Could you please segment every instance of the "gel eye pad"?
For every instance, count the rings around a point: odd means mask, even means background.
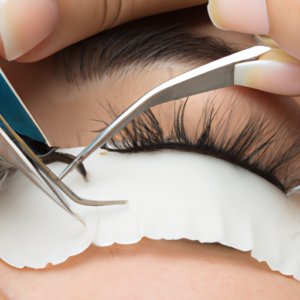
[[[0,70],[0,113],[4,118],[7,122],[17,133],[30,138],[39,142],[47,144],[47,142],[41,130],[31,115],[14,89],[1,69]],[[7,129],[1,121],[0,120],[0,128]]]
[[[247,170],[216,158],[205,155],[168,150],[152,153],[124,154],[109,152],[105,155],[99,155],[103,150],[97,150],[87,159],[85,164],[89,173],[89,182],[84,182],[78,172],[73,172],[63,180],[79,195],[85,195],[90,198],[115,199],[127,199],[129,204],[116,206],[88,207],[69,201],[71,210],[85,220],[86,226],[77,221],[57,205],[44,193],[33,184],[20,171],[13,179],[9,180],[1,193],[0,210],[0,258],[14,267],[44,268],[49,263],[54,265],[63,262],[69,257],[82,252],[91,244],[103,247],[116,243],[123,244],[131,244],[139,241],[142,237],[171,240],[184,238],[205,243],[219,243],[244,251],[251,251],[251,256],[260,261],[266,261],[270,268],[300,280],[300,195],[291,195],[287,197],[277,188],[265,180]],[[63,168],[62,164],[54,163],[49,166],[55,174],[59,174]],[[60,150],[77,156],[83,148]]]

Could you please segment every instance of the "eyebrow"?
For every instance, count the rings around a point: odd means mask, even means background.
[[[100,79],[105,76],[112,76],[116,74],[123,76],[129,71],[146,68],[156,63],[163,62],[175,62],[190,65],[208,62],[231,54],[237,51],[234,46],[226,43],[221,39],[189,33],[189,29],[197,19],[197,15],[193,18],[191,14],[192,11],[196,12],[197,8],[189,9],[152,16],[130,22],[100,33],[68,47],[55,54],[55,62],[54,69],[59,72],[58,78],[61,70],[68,84],[80,85],[86,81],[94,79]],[[0,187],[7,177],[9,177],[15,173],[16,169],[0,158]],[[180,16],[180,22],[177,21]]]
[[[271,125],[272,116],[266,113],[259,116],[250,115],[241,132],[229,135],[227,126],[218,125],[219,129],[218,133],[211,131],[212,125],[215,121],[218,108],[207,105],[204,112],[199,118],[204,118],[203,127],[199,129],[199,136],[195,136],[192,140],[188,138],[184,123],[185,106],[177,111],[177,117],[174,121],[172,136],[166,136],[155,117],[150,110],[144,113],[129,124],[121,133],[121,142],[114,137],[106,146],[107,150],[128,153],[155,151],[165,149],[170,149],[193,152],[214,156],[240,166],[260,176],[276,186],[285,193],[300,184],[298,177],[299,169],[296,162],[300,155],[300,136],[298,132],[289,133],[284,130],[284,122],[276,126]],[[130,71],[138,71],[156,64],[169,62],[188,65],[203,64],[239,51],[237,45],[233,43],[229,43],[219,38],[194,33],[190,30],[195,22],[194,18],[190,17],[189,10],[184,10],[181,15],[178,23],[178,12],[149,17],[134,21],[100,33],[60,51],[57,55],[58,66],[62,68],[66,81],[70,84],[80,85],[87,81],[115,76],[125,76]],[[229,117],[235,108],[228,103]],[[108,110],[113,107],[108,103]],[[292,145],[288,150],[287,144]]]
[[[235,45],[214,37],[188,32],[193,25],[195,20],[191,17],[190,10],[185,10],[180,13],[180,22],[174,20],[179,12],[173,12],[136,20],[100,33],[76,44],[70,46],[57,53],[57,65],[62,68],[63,72],[68,83],[73,84],[79,84],[92,79],[100,79],[105,76],[111,77],[116,74],[123,77],[129,71],[141,70],[157,63],[167,62],[191,65],[208,62],[231,54],[238,51]]]

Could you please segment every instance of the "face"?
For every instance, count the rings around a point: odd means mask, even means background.
[[[88,145],[107,124],[148,91],[171,78],[216,58],[229,54],[233,50],[242,50],[256,44],[252,36],[236,33],[219,31],[210,22],[205,9],[201,8],[170,14],[167,26],[160,18],[154,20],[167,27],[171,45],[169,45],[163,31],[158,32],[148,27],[142,34],[155,32],[156,38],[143,53],[140,43],[119,57],[115,57],[116,63],[101,68],[101,73],[95,71],[95,61],[87,62],[86,56],[80,56],[85,67],[80,71],[76,47],[33,64],[24,64],[1,62],[1,66],[24,102],[53,146],[68,148]],[[293,279],[272,271],[265,264],[257,262],[247,253],[217,244],[202,244],[187,240],[171,241],[142,239],[139,243],[125,246],[116,244],[103,248],[92,246],[80,255],[70,258],[66,263],[41,270],[24,269],[17,270],[4,263],[0,263],[0,282],[4,298],[38,299],[42,296],[52,300],[57,293],[63,298],[118,298],[118,290],[129,299],[136,298],[149,299],[168,296],[171,300],[186,297],[198,300],[200,295],[214,299],[224,295],[232,299],[240,299],[246,291],[254,299],[295,299],[300,291],[300,284]],[[169,134],[177,143],[180,139],[175,129],[180,115],[184,118],[185,132],[191,142],[208,123],[212,129],[210,133],[217,143],[221,136],[213,132],[219,131],[231,137],[244,134],[246,125],[261,124],[267,118],[268,129],[261,133],[260,140],[253,143],[235,160],[224,145],[221,157],[233,163],[249,169],[285,191],[296,185],[293,177],[284,173],[285,165],[270,174],[274,162],[258,161],[266,166],[266,170],[257,169],[258,160],[246,165],[244,160],[264,144],[261,140],[269,140],[276,132],[276,141],[263,153],[269,157],[271,153],[280,158],[291,148],[296,154],[300,112],[297,100],[241,87],[231,87],[209,92],[172,102],[152,108],[153,117],[158,123],[165,139]],[[181,143],[179,149],[218,157],[216,149],[211,147],[208,154],[195,146],[189,147]],[[115,137],[116,145],[130,140],[131,128],[122,136]],[[171,26],[183,18],[188,24],[181,33]],[[132,152],[146,151],[148,146],[140,135],[137,139],[145,148],[136,149],[131,146],[125,149]],[[157,50],[156,45],[160,45],[167,55],[157,56],[152,61],[146,60]],[[203,111],[215,116],[212,120],[203,120]],[[145,114],[134,126],[141,126],[141,122],[150,120]],[[102,38],[107,41],[116,39],[115,35],[109,36],[110,32]],[[297,157],[288,161],[297,169]],[[165,141],[160,149],[168,149],[169,145]],[[119,62],[125,57],[129,57],[124,65]],[[176,37],[186,48],[175,43]],[[154,123],[150,123],[151,131],[155,130]],[[85,50],[89,54],[92,49],[87,46]],[[203,35],[215,39],[207,41]],[[125,27],[127,33],[134,29]],[[180,41],[180,33],[186,34]],[[110,44],[111,49],[119,45]],[[284,140],[285,135],[293,138]],[[188,50],[194,47],[192,55]],[[183,115],[182,109],[186,103]]]

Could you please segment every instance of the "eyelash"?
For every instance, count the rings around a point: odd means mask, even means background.
[[[45,144],[19,134],[22,139],[33,151],[42,161],[45,164],[50,164],[55,162],[59,162],[69,164],[76,158],[72,154],[56,152],[57,147],[50,147]],[[14,175],[17,171],[17,169],[3,158],[0,155],[0,189],[2,188],[4,183],[6,179]],[[87,177],[87,173],[85,168],[82,162],[76,169],[82,176],[85,181]],[[18,142],[11,136],[10,137],[18,146]],[[9,132],[6,133],[10,136]]]
[[[135,119],[105,145],[101,148],[111,151],[122,153],[152,152],[164,149],[170,149],[181,151],[193,152],[216,157],[244,168],[262,177],[286,193],[296,186],[300,184],[300,179],[298,179],[299,169],[294,163],[300,155],[300,136],[296,133],[290,134],[282,127],[288,120],[276,126],[271,125],[272,119],[268,113],[257,116],[251,112],[239,133],[238,132],[230,133],[231,119],[237,107],[235,99],[229,106],[219,121],[214,120],[224,102],[219,107],[215,108],[214,101],[207,101],[199,117],[199,123],[194,137],[189,137],[186,128],[185,113],[189,99],[186,99],[178,108],[174,108],[174,119],[170,133],[166,135],[151,109],[146,111]],[[110,114],[116,116],[114,110],[109,106]],[[292,145],[285,149],[290,144]]]

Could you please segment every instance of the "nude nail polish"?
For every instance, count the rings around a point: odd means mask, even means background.
[[[59,12],[58,6],[56,0],[0,0],[0,31],[4,46],[4,48],[7,60],[12,60],[16,59],[32,49],[47,37],[53,30],[58,20]]]
[[[300,80],[300,63],[291,62],[287,63],[281,61],[290,61],[285,59],[280,61],[268,60],[260,60],[238,64],[235,67],[234,85],[244,86],[260,90],[267,92],[281,95],[294,96],[300,95],[300,88],[299,84]]]
[[[208,12],[212,21],[216,27],[222,29],[236,31],[245,33],[256,34],[268,34],[269,30],[268,14],[266,0],[209,0],[208,8]]]
[[[274,61],[284,63],[291,63],[300,64],[300,60],[292,56],[283,50],[279,48],[274,48],[262,55],[259,59],[259,60],[263,60]]]

